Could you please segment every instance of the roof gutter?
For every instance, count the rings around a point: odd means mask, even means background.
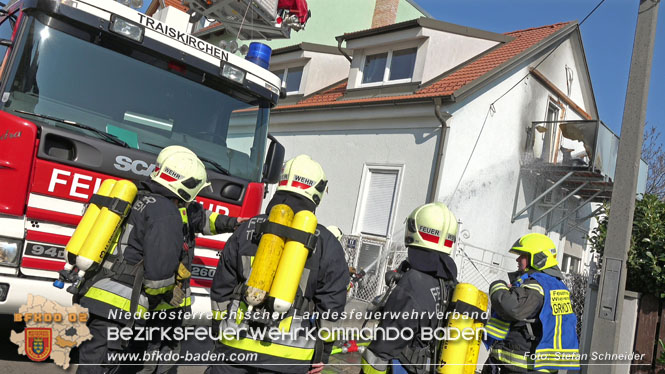
[[[336,38],[338,42],[338,49],[345,57],[351,64],[352,62],[352,58],[346,53],[342,47],[342,43],[343,43],[345,39],[343,35]]]
[[[441,175],[440,169],[441,169],[444,152],[447,139],[447,134],[449,127],[447,121],[453,116],[446,111],[442,111],[442,97],[438,97],[434,99],[434,115],[441,124],[441,131],[437,148],[437,151],[434,168],[433,182],[429,191],[427,199],[427,203],[435,202],[439,190]]]

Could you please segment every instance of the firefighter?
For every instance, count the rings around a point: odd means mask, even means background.
[[[161,151],[157,161],[157,166],[150,176],[150,180],[138,183],[139,191],[114,248],[97,272],[84,282],[74,300],[89,309],[90,317],[88,325],[93,338],[80,345],[78,373],[102,373],[111,371],[116,363],[109,362],[112,354],[121,352],[127,348],[128,342],[117,339],[109,340],[109,329],[146,324],[141,318],[148,312],[171,306],[179,307],[187,305],[189,299],[184,278],[179,270],[181,262],[187,265],[186,245],[193,241],[190,231],[192,227],[206,233],[213,231],[230,231],[236,224],[236,219],[217,215],[198,208],[196,203],[189,205],[202,189],[209,186],[204,166],[194,153],[183,147],[171,146]],[[190,215],[195,223],[189,224]]]
[[[243,222],[247,218],[238,218],[222,215],[204,209],[200,203],[188,204],[186,206],[187,217],[183,219],[186,224],[184,236],[185,240],[181,257],[182,269],[179,265],[179,270],[185,269],[187,273],[191,273],[194,254],[195,241],[197,234],[214,235],[233,231],[237,226],[239,222]],[[163,341],[160,335],[154,334],[148,345],[132,343],[141,350],[145,349],[148,358],[139,374],[160,373],[167,373],[176,363],[176,354],[180,352],[181,341],[176,339]],[[184,321],[179,318],[169,318],[172,316],[182,316],[181,309],[183,312],[191,310],[191,300],[190,277],[176,274],[176,286],[173,291],[180,295],[170,302],[164,300],[150,311],[163,311],[171,313],[167,319],[152,318],[146,321],[148,329],[153,327],[171,329],[181,326]],[[156,161],[158,165],[172,152],[187,152],[196,155],[188,149],[181,146],[169,146],[160,153]],[[154,357],[173,357],[172,361],[155,360]],[[183,302],[176,303],[181,297]]]
[[[293,331],[322,327],[330,329],[337,318],[344,310],[346,299],[346,288],[349,282],[348,268],[341,244],[324,226],[318,224],[316,230],[316,245],[309,253],[297,292],[296,300],[284,319],[276,321],[281,328]],[[332,349],[332,339],[318,339],[320,334],[309,335],[298,335],[287,341],[280,336],[275,339],[252,340],[251,336],[236,338],[222,333],[214,349],[228,358],[236,356],[232,354],[255,352],[257,357],[249,361],[228,361],[224,364],[210,366],[206,373],[314,373],[322,371]],[[240,290],[250,275],[252,261],[257,252],[258,240],[257,225],[266,221],[268,215],[260,215],[241,224],[227,242],[216,270],[210,294],[215,323],[223,332],[247,326],[259,330],[263,325],[254,321],[240,320],[247,306]],[[327,189],[327,179],[320,165],[306,155],[299,155],[285,163],[277,190],[267,206],[266,212],[270,212],[275,205],[285,204],[296,213],[305,210],[314,213]]]
[[[380,321],[377,335],[362,355],[362,372],[368,374],[396,372],[394,359],[409,373],[426,373],[433,372],[436,353],[440,351],[436,339],[426,341],[419,337],[424,328],[434,329],[443,327],[443,321],[437,320],[436,313],[445,313],[457,281],[457,267],[450,255],[456,240],[458,225],[455,216],[443,203],[436,202],[423,205],[415,209],[407,218],[404,243],[408,250],[408,259],[401,264],[397,272],[392,274],[393,280],[387,283],[397,282],[385,303],[384,310],[386,318]],[[415,338],[409,341],[401,339],[387,339],[379,333],[390,328],[396,328],[400,331],[411,330]],[[418,318],[391,318],[391,312],[399,312],[400,317],[404,312],[417,314]]]
[[[577,318],[573,311],[570,296],[570,292],[563,282],[563,275],[558,267],[555,244],[549,237],[538,233],[531,233],[521,237],[509,251],[517,256],[518,272],[509,274],[512,285],[500,280],[493,282],[489,291],[492,308],[492,317],[486,326],[490,355],[483,369],[484,374],[508,373],[555,372],[559,370],[579,370],[579,354],[576,328]]]

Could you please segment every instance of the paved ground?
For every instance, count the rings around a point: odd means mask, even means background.
[[[361,360],[359,353],[349,353],[345,354],[340,354],[332,355],[330,359],[329,364],[323,371],[324,374],[335,374],[339,373],[348,374],[358,374],[360,371],[360,367],[359,365]]]

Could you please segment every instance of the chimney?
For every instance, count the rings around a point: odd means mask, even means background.
[[[399,2],[401,0],[376,0],[372,23],[371,27],[374,28],[380,27],[388,25],[395,23],[396,19]]]

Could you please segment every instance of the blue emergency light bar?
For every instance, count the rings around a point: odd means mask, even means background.
[[[254,63],[260,66],[265,69],[268,69],[270,64],[270,59],[272,51],[268,45],[262,43],[256,42],[252,42],[249,47],[249,50],[246,56],[246,60]]]

